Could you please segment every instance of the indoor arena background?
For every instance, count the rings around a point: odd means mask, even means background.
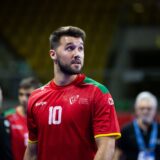
[[[2,0],[0,3],[0,84],[2,87],[4,95],[4,110],[15,106],[17,102],[17,91],[18,85],[21,79],[28,76],[35,76],[44,84],[48,82],[52,77],[53,73],[52,68],[52,62],[49,56],[49,36],[52,31],[61,26],[70,25],[78,26],[86,31],[87,37],[85,44],[85,64],[83,72],[89,76],[106,85],[113,96],[118,114],[119,120],[121,127],[127,120],[127,122],[134,117],[133,113],[134,97],[141,91],[148,90],[155,94],[159,100],[160,94],[160,15],[160,0],[72,0],[35,0],[31,1],[27,0]]]

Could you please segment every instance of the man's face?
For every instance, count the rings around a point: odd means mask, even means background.
[[[19,90],[18,97],[20,105],[21,105],[26,108],[27,108],[28,100],[29,97],[31,93],[34,89],[35,88],[23,89],[25,88],[20,88]]]
[[[155,117],[156,113],[156,107],[152,105],[152,104],[149,100],[145,99],[140,101],[139,102],[135,108],[137,118],[142,120],[143,123],[150,124],[152,123]]]
[[[83,40],[81,38],[77,38],[69,36],[62,36],[60,39],[60,43],[56,50],[55,49],[56,54],[55,63],[59,66],[59,70],[64,73],[68,75],[72,75],[80,73],[83,66],[84,60],[84,47]]]

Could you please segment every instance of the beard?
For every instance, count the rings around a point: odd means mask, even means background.
[[[82,67],[79,69],[77,69],[71,68],[71,66],[67,64],[63,64],[59,59],[57,59],[57,63],[61,71],[65,74],[69,75],[73,75],[81,73]]]
[[[29,104],[25,101],[23,101],[19,104],[25,108],[27,108],[27,104]]]

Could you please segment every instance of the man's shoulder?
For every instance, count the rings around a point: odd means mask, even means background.
[[[14,108],[9,108],[11,109],[6,109],[8,110],[4,111],[3,115],[5,116],[3,117],[9,117],[14,115],[15,113],[16,115],[16,109]]]
[[[48,95],[46,94],[52,90],[50,84],[51,83],[47,83],[47,84],[37,89],[32,92],[29,98],[28,106],[32,106],[33,104],[37,103],[38,100]]]
[[[45,84],[45,85],[41,87],[36,89],[33,91],[32,92],[30,97],[35,97],[37,95],[45,94],[45,92],[47,92],[51,87],[50,88],[50,83],[49,83]]]
[[[17,107],[10,109],[5,112],[5,116],[6,120],[8,120],[10,124],[14,124],[14,123],[19,121],[19,118],[20,116],[17,111]]]
[[[86,76],[84,80],[83,81],[84,83],[92,86],[99,89],[99,91],[100,89],[102,93],[108,93],[109,91],[106,86],[93,79]]]

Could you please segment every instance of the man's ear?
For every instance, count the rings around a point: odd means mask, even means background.
[[[49,52],[51,59],[56,60],[57,56],[56,55],[56,51],[52,49],[49,51]]]

